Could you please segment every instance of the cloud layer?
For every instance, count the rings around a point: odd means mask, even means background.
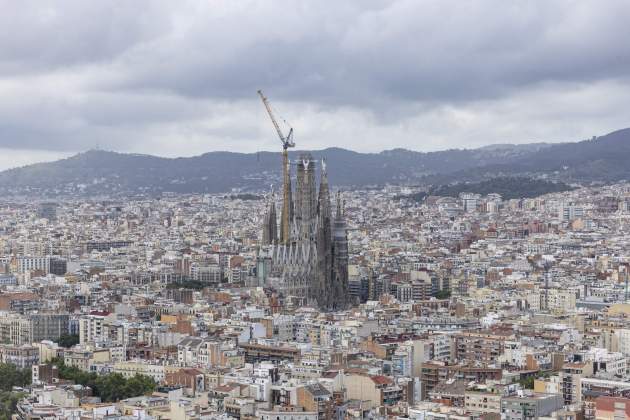
[[[98,147],[109,149],[171,156],[196,154],[212,150],[256,151],[278,149],[278,142],[255,92],[262,87],[274,105],[296,130],[296,141],[301,149],[340,146],[363,151],[376,151],[396,147],[424,150],[479,146],[492,143],[578,140],[627,126],[630,101],[630,4],[625,1],[586,2],[578,1],[391,1],[363,0],[336,2],[300,1],[180,1],[86,2],[81,0],[0,2],[0,153],[0,167],[12,165],[11,153],[24,157],[30,149],[34,160]]]

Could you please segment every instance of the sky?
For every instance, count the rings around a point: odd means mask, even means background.
[[[421,151],[479,147],[487,144],[576,141],[630,126],[630,5],[629,1],[379,0],[190,0],[166,1],[0,0],[0,169],[60,158],[93,148],[168,156],[189,156],[217,150],[245,152],[280,149],[280,142],[255,91],[262,88],[282,121],[294,129],[298,149],[341,147],[370,153],[400,147]]]

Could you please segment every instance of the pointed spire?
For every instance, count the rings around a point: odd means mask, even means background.
[[[267,197],[268,199],[268,205],[266,213],[264,218],[263,239],[263,244],[268,245],[277,243],[277,220],[275,202],[275,197],[273,187],[271,185],[270,192]]]
[[[336,196],[337,194],[336,201],[336,219],[341,219],[341,218],[343,214],[342,209],[343,204],[342,203],[341,194],[340,190],[338,190]]]
[[[290,172],[290,165],[286,148],[283,153],[283,197],[281,213],[280,232],[280,242],[286,245],[289,241],[290,233],[290,224],[293,216],[292,205],[292,198]]]
[[[330,217],[330,194],[325,161],[326,160],[322,159],[321,164],[320,184],[318,202],[318,206],[320,219]]]
[[[320,192],[323,186],[325,186],[327,194],[328,192],[328,186],[327,167],[325,159],[326,158],[322,158],[321,163],[321,171],[320,188]]]

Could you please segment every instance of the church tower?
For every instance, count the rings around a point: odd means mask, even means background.
[[[298,231],[298,236],[302,239],[308,239],[313,237],[317,213],[317,187],[315,177],[315,162],[309,153],[299,155],[297,166],[296,190],[295,205],[295,221]]]
[[[262,239],[262,245],[269,245],[277,243],[278,238],[277,231],[277,222],[276,209],[273,191],[270,195],[268,208],[264,217]]]
[[[313,286],[314,291],[313,296],[317,302],[320,308],[331,308],[333,299],[330,278],[332,270],[333,257],[332,252],[332,217],[328,179],[325,161],[322,161],[320,187],[318,196],[317,221],[317,235],[316,233],[318,274]]]
[[[333,229],[333,242],[332,246],[333,254],[332,274],[331,278],[332,282],[332,291],[334,299],[331,309],[342,309],[346,307],[348,303],[348,248],[347,227],[344,214],[343,204],[339,192],[337,195],[337,206]]]
[[[272,198],[268,205],[263,224],[262,247],[259,255],[269,259],[270,267],[261,271],[261,283],[264,284],[268,275],[275,280],[276,291],[279,298],[297,305],[311,304],[323,310],[344,310],[348,305],[348,241],[341,200],[338,195],[336,214],[331,204],[330,189],[325,161],[321,160],[321,171],[319,185],[317,185],[315,161],[309,153],[304,153],[297,159],[296,170],[295,189],[292,196],[289,167],[285,164],[281,221],[278,227],[275,204]],[[290,221],[290,229],[286,229]]]
[[[288,155],[285,150],[283,154],[283,197],[281,214],[280,239],[280,243],[285,244],[289,242],[290,232],[290,224],[293,217],[292,196],[290,172],[290,166],[288,158]]]

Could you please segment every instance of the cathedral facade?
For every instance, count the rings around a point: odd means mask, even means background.
[[[275,202],[271,197],[264,218],[262,240],[263,245],[259,255],[259,261],[265,260],[268,264],[259,268],[265,272],[263,280],[268,285],[272,285],[283,300],[300,305],[311,305],[323,310],[336,310],[345,308],[348,303],[348,249],[347,230],[341,201],[338,196],[334,212],[332,207],[325,163],[322,160],[319,186],[316,181],[316,162],[310,154],[303,154],[298,158],[295,183],[291,180],[289,164],[285,165],[282,209],[279,228]]]

